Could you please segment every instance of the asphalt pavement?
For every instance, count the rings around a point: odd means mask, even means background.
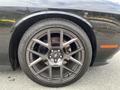
[[[46,87],[39,85],[32,81],[20,70],[12,71],[9,66],[4,66],[0,65],[0,90],[120,90],[120,52],[119,52],[110,59],[109,60],[109,64],[100,66],[96,66],[90,67],[86,74],[79,80],[73,84],[70,85],[65,87],[55,88]]]

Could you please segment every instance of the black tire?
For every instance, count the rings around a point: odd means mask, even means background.
[[[84,74],[88,69],[89,68],[92,56],[92,50],[90,41],[87,35],[81,27],[80,27],[76,24],[68,20],[62,19],[53,18],[51,19],[46,19],[39,22],[33,25],[26,31],[21,40],[19,45],[18,54],[19,62],[22,69],[29,78],[34,81],[42,85],[46,86],[55,87],[59,87],[68,85],[76,81],[84,75]],[[26,59],[26,53],[27,47],[32,38],[38,33],[40,33],[42,30],[43,32],[43,28],[51,26],[54,27],[58,26],[56,25],[61,26],[67,30],[75,34],[82,43],[84,48],[85,56],[84,61],[79,72],[76,74],[74,78],[69,81],[69,80],[66,82],[57,83],[53,83],[50,81],[45,81],[39,78],[35,75],[34,74],[29,67]]]

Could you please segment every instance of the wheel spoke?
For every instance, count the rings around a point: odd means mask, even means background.
[[[60,33],[60,47],[63,48],[63,30],[61,30]]]
[[[79,48],[81,49],[78,49],[74,51],[69,54],[70,56],[75,54],[81,51],[82,49],[83,51],[83,48]]]
[[[37,52],[33,50],[27,49],[28,51],[38,56],[40,56],[40,53]]]
[[[51,81],[52,78],[52,67],[50,65],[49,70],[49,75]]]
[[[41,61],[42,61],[42,58],[41,57],[37,59],[31,63],[30,63],[29,67],[31,67]]]
[[[76,74],[73,70],[63,65],[63,68],[75,74]]]
[[[60,80],[63,80],[63,66],[60,66]]]
[[[35,74],[37,75],[45,71],[50,67],[48,66],[45,67]]]
[[[43,55],[33,50],[29,49],[27,49],[28,51],[34,54],[39,56],[43,59],[48,59],[46,55]]]
[[[70,56],[70,60],[82,66],[82,63],[74,58]]]
[[[51,47],[51,34],[50,30],[47,31],[48,41],[48,47]]]
[[[74,38],[70,40],[65,43],[63,43],[63,47],[64,47],[76,41],[77,40],[79,39],[76,38]]]
[[[32,39],[33,41],[41,45],[43,45],[43,46],[48,48],[49,47],[48,43],[46,43],[40,40],[36,39]]]

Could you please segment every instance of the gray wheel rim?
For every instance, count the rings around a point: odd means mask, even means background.
[[[84,46],[83,42],[80,39],[75,32],[72,32],[72,30],[68,30],[64,28],[58,27],[50,27],[43,30],[40,30],[40,32],[36,33],[31,39],[28,44],[26,50],[26,58],[28,66],[31,71],[36,77],[42,81],[46,82],[57,83],[64,83],[69,81],[75,78],[79,72],[80,72],[83,65],[85,55]],[[39,51],[40,48],[37,46],[42,46],[42,48],[46,48],[41,51],[46,51],[44,54]],[[59,42],[59,45],[52,45],[54,44],[53,41],[55,42]],[[67,52],[65,51],[69,49],[71,49],[70,52]],[[72,46],[72,45],[75,45],[75,51]],[[56,40],[53,39],[55,38]]]

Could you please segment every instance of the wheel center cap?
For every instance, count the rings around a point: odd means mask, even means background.
[[[57,65],[57,66],[61,65],[63,60],[62,61],[63,55],[63,54],[62,50],[58,49],[51,49],[49,52],[48,56],[49,60],[49,63],[52,65]]]

